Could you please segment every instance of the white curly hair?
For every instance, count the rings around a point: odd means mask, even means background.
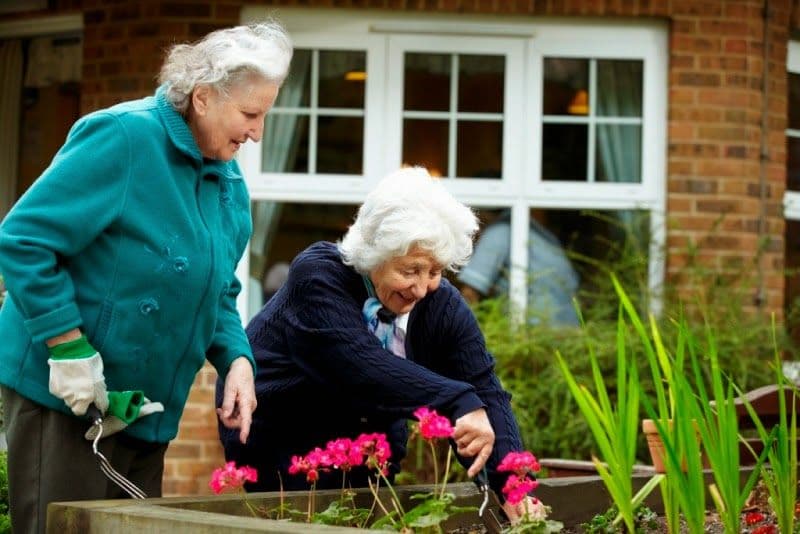
[[[286,78],[293,52],[292,42],[284,27],[274,19],[262,22],[218,30],[210,33],[196,43],[175,45],[169,51],[159,76],[159,83],[166,85],[166,98],[178,112],[183,114],[187,110],[192,92],[199,85],[209,85],[225,96],[231,87],[246,80],[249,76],[256,75],[280,86]]]
[[[472,253],[474,236],[478,229],[478,221],[472,210],[455,199],[439,180],[432,178],[423,167],[402,168],[384,178],[368,196],[360,207],[355,220],[338,244],[344,263],[351,266],[360,273],[366,274],[392,258],[406,255],[415,245],[430,253],[445,270],[456,271],[468,261]]]

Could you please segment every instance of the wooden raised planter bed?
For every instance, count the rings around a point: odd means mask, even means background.
[[[48,509],[47,534],[128,533],[210,534],[241,532],[299,533],[313,531],[334,533],[352,532],[356,529],[253,518],[239,495],[222,495],[185,498],[161,498],[138,500],[87,501],[51,504]],[[535,495],[552,508],[551,519],[562,521],[566,527],[578,525],[605,511],[611,503],[601,479],[595,476],[541,479]],[[449,484],[448,489],[456,495],[458,504],[479,506],[482,499],[473,483]],[[273,508],[279,503],[279,493],[252,493],[247,497],[252,505]],[[445,526],[445,530],[480,524],[480,518],[474,512],[454,516]],[[297,509],[304,510],[307,502],[307,492],[286,492],[285,499],[292,501]],[[339,495],[337,490],[317,491],[317,508],[322,509]],[[398,486],[396,490],[402,501],[425,489],[419,486]],[[369,506],[372,498],[367,489],[358,496],[360,506]],[[645,483],[650,475],[636,475],[634,482],[637,488]],[[654,509],[658,508],[659,500],[655,499],[649,504]]]

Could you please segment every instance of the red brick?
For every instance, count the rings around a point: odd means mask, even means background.
[[[721,79],[720,74],[716,73],[692,72],[684,72],[680,73],[677,73],[677,78],[676,83],[687,86],[713,86],[717,87],[721,85]]]

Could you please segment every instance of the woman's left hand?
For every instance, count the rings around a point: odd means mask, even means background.
[[[219,419],[226,428],[240,428],[240,443],[246,443],[249,433],[252,420],[252,414],[256,408],[257,402],[255,394],[253,370],[252,365],[246,357],[240,357],[232,362],[225,379],[223,401],[220,407],[216,409]]]

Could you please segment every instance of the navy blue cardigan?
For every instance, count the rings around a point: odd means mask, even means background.
[[[219,427],[227,460],[257,467],[260,481],[247,489],[274,490],[280,485],[274,473],[280,470],[284,489],[302,489],[306,481],[286,473],[292,454],[303,455],[317,446],[324,448],[328,441],[340,437],[354,438],[362,432],[385,432],[389,438],[395,463],[404,457],[407,437],[406,419],[413,419],[413,411],[422,406],[430,407],[454,421],[460,416],[484,406],[496,435],[495,447],[487,465],[491,485],[498,495],[504,479],[493,470],[507,452],[522,450],[520,434],[510,406],[510,395],[502,388],[494,372],[494,363],[471,311],[456,288],[443,278],[440,287],[416,304],[409,317],[405,360],[382,348],[377,338],[369,332],[360,313],[367,295],[362,276],[344,264],[334,243],[318,242],[298,255],[291,266],[287,282],[248,325],[247,333],[257,365],[256,388],[258,403],[248,444],[238,443],[238,432]],[[331,487],[341,487],[339,475],[330,481]],[[217,385],[217,406],[221,401],[221,382]],[[471,465],[472,459],[461,459],[462,464]]]

